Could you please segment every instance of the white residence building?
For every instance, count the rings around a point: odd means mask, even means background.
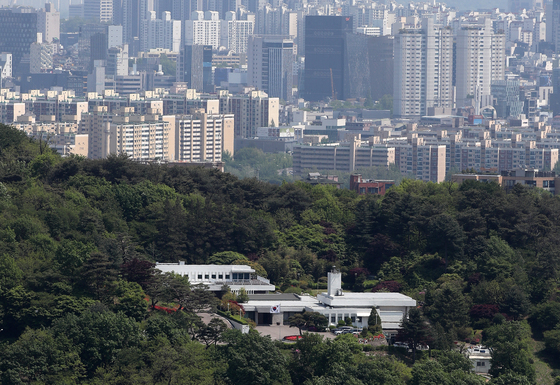
[[[275,286],[269,283],[270,281],[257,275],[254,269],[247,265],[188,265],[181,261],[178,263],[157,263],[155,268],[163,272],[172,272],[179,275],[188,277],[190,283],[195,284],[203,284],[207,286],[210,291],[220,291],[224,285],[228,285],[232,292],[238,293],[241,288],[244,288],[248,294],[266,293],[275,290]]]
[[[343,292],[341,285],[341,272],[335,271],[328,273],[328,288],[326,293],[320,294],[315,298],[308,295],[282,294],[273,294],[261,296],[251,296],[250,300],[243,305],[247,316],[259,324],[270,324],[283,323],[294,314],[309,311],[317,312],[326,316],[330,325],[335,325],[341,320],[348,318],[352,319],[354,326],[360,327],[367,326],[371,310],[375,307],[381,320],[381,325],[384,331],[390,333],[399,329],[403,318],[407,316],[408,310],[416,306],[416,300],[399,293],[357,293]],[[280,312],[272,315],[270,308],[279,305]]]

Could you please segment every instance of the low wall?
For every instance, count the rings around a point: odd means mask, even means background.
[[[228,319],[229,323],[230,322],[234,329],[240,330],[243,334],[245,334],[249,333],[250,326],[249,325],[245,325],[235,321]]]

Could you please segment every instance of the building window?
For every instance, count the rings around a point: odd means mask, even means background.
[[[200,274],[196,277],[200,280],[202,280],[202,275]]]
[[[212,274],[212,279],[216,279],[216,274]]]
[[[230,275],[228,274],[226,274],[225,279],[228,280],[230,279]]]
[[[219,279],[223,279],[223,275],[221,274],[219,275],[218,276]]]
[[[205,274],[204,278],[207,279],[209,279],[209,275],[207,274]]]

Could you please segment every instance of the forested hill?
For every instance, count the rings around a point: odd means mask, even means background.
[[[145,357],[144,369],[132,365],[145,349],[168,351],[171,343],[177,356],[202,369],[196,373],[227,383],[236,383],[225,368],[236,366],[230,359],[244,349],[241,337],[230,336],[231,350],[220,350],[212,358],[205,356],[180,333],[184,321],[149,314],[145,299],[146,284],[139,268],[144,262],[231,263],[243,258],[284,291],[299,292],[323,286],[328,272],[334,264],[342,270],[345,289],[402,291],[420,301],[430,329],[431,346],[444,350],[452,347],[455,340],[480,339],[480,331],[529,319],[535,338],[545,338],[550,349],[560,349],[560,306],[557,301],[560,255],[560,200],[541,190],[517,186],[507,193],[497,185],[474,182],[459,185],[448,183],[437,184],[406,180],[383,196],[358,196],[354,192],[296,182],[278,186],[207,169],[137,164],[123,156],[94,161],[76,157],[63,158],[12,128],[0,126],[0,330],[0,374],[3,383],[67,383],[96,378],[105,383],[124,367],[137,374],[156,364]],[[300,383],[314,378],[314,373],[299,374],[289,360],[269,367],[285,380]],[[535,383],[529,353],[496,374],[521,375]],[[111,324],[115,329],[110,341],[94,341]],[[52,357],[42,363],[17,363],[35,355]],[[411,379],[409,372],[393,382],[374,383],[403,383]],[[87,328],[99,331],[98,335],[81,336]],[[356,383],[373,383],[356,375]],[[275,383],[261,377],[253,383]],[[209,360],[217,360],[225,366],[213,366]],[[385,370],[396,363],[383,362]],[[145,340],[161,334],[161,339]],[[357,361],[347,367],[356,369]]]

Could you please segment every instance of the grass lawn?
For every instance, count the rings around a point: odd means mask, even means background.
[[[548,357],[544,351],[545,346],[543,341],[537,341],[531,338],[530,344],[535,358],[534,362],[534,366],[536,371],[536,383],[544,385],[553,385],[554,381],[551,375],[551,370],[550,366],[546,363]]]

